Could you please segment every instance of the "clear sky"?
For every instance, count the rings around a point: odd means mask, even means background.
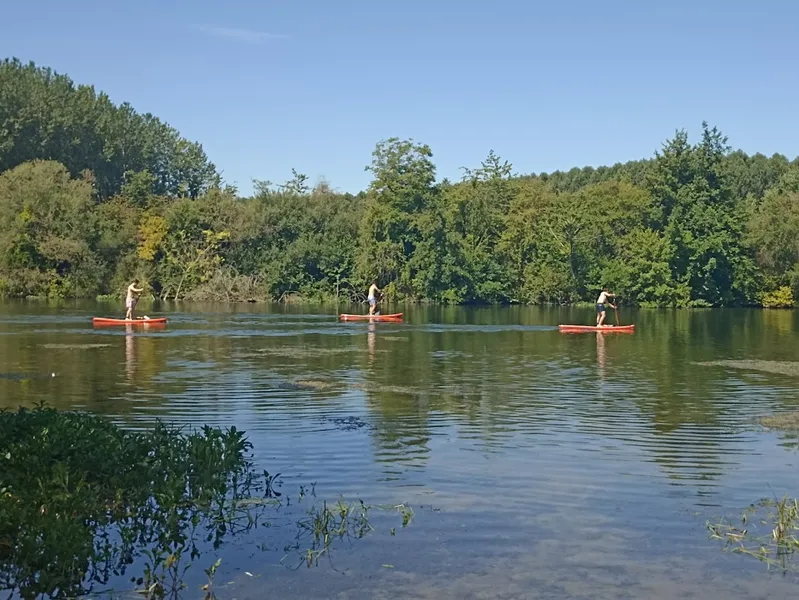
[[[249,194],[252,178],[282,182],[291,177],[292,167],[316,180],[322,176],[342,192],[363,189],[370,179],[364,169],[378,140],[396,136],[430,144],[440,177],[459,178],[461,166],[475,167],[492,149],[522,174],[650,157],[677,128],[686,128],[695,140],[703,119],[727,133],[733,146],[752,153],[799,155],[799,120],[796,115],[799,3],[792,0],[594,0],[493,0],[405,0],[398,2],[335,0],[141,0],[126,3],[91,0],[7,1],[0,12],[0,55],[47,66],[108,93],[115,102],[129,101],[139,112],[152,112],[190,139],[200,141],[225,178]]]

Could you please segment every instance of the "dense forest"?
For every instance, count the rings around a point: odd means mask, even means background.
[[[694,142],[680,129],[651,158],[612,166],[518,176],[510,164],[491,151],[480,165],[464,171],[461,181],[438,181],[430,147],[394,137],[377,143],[368,167],[373,178],[367,190],[356,195],[336,193],[326,182],[310,187],[307,175],[296,172],[282,186],[257,180],[251,198],[225,184],[199,144],[187,140],[151,114],[138,114],[129,104],[114,105],[105,94],[35,65],[7,59],[0,64],[0,294],[8,296],[85,297],[121,293],[134,275],[144,282],[149,295],[163,299],[359,301],[374,278],[391,300],[454,303],[570,303],[594,300],[600,286],[607,285],[629,303],[662,306],[795,306],[799,292],[799,160],[733,151],[720,131],[703,123],[701,138]]]

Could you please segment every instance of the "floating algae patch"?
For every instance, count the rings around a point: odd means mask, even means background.
[[[397,386],[373,384],[356,384],[352,386],[355,390],[356,389],[370,393],[391,393],[401,395],[421,395],[424,390],[407,386]]]
[[[431,358],[445,359],[450,358],[471,358],[473,355],[469,353],[461,351],[449,350],[440,350],[438,351],[431,351],[429,354]]]
[[[333,381],[318,380],[310,379],[298,379],[293,383],[297,386],[302,389],[321,391],[329,390],[342,387],[341,383]]]
[[[50,349],[68,349],[73,350],[94,349],[98,348],[109,347],[113,344],[96,343],[76,344],[61,344],[51,343],[49,344],[45,344],[39,345],[43,348]]]
[[[258,349],[255,354],[250,356],[273,356],[298,359],[345,354],[349,354],[362,351],[362,348],[355,346],[349,346],[341,348],[329,348],[290,346],[292,347],[271,347]],[[385,350],[376,350],[376,352],[385,352]]]
[[[297,391],[328,391],[337,388],[343,388],[342,384],[332,381],[328,381],[304,379],[296,379],[298,380],[286,381],[280,381],[273,384],[274,389]]]
[[[721,361],[694,362],[693,364],[700,366],[719,367],[723,367],[735,369],[766,372],[779,374],[796,377],[799,377],[799,362],[783,361],[753,360],[719,360]]]
[[[325,421],[333,424],[337,428],[346,431],[358,430],[365,427],[368,428],[373,429],[372,425],[361,418],[356,416],[344,417],[326,418]]]
[[[295,358],[310,357],[325,355],[331,355],[349,353],[356,351],[358,349],[353,347],[335,348],[303,347],[276,347],[274,348],[263,348],[256,350],[259,354],[283,356]]]
[[[757,422],[763,426],[770,429],[787,430],[794,430],[799,431],[799,411],[791,411],[776,414],[771,416],[764,416],[757,419]]]

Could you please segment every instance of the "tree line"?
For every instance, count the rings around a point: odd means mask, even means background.
[[[703,122],[701,138],[693,144],[681,129],[652,158],[605,167],[526,175],[515,175],[512,165],[491,151],[478,167],[464,170],[460,181],[438,180],[430,146],[394,137],[377,143],[369,167],[373,179],[367,189],[355,195],[337,192],[324,182],[311,186],[306,175],[295,171],[283,185],[258,180],[247,198],[225,183],[200,146],[153,116],[139,114],[127,104],[113,105],[107,96],[46,69],[10,59],[0,63],[0,294],[11,296],[84,297],[119,293],[137,276],[155,298],[223,301],[358,301],[374,279],[392,300],[445,303],[573,303],[594,300],[599,288],[609,286],[631,304],[663,306],[796,306],[799,288],[799,159],[733,151],[723,133]]]

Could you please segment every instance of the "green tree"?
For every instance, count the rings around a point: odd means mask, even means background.
[[[75,296],[96,293],[102,275],[103,267],[92,252],[96,237],[95,221],[90,210],[93,204],[92,187],[86,180],[72,179],[64,166],[54,161],[33,161],[0,174],[0,246],[3,250],[0,265],[0,276],[5,293],[12,295],[44,294],[58,297]]]
[[[460,302],[497,302],[506,300],[508,292],[508,272],[496,250],[501,237],[513,195],[510,179],[512,165],[498,157],[492,150],[477,170],[464,169],[465,173],[461,184],[447,187],[445,193],[447,239],[451,265],[450,284],[456,287],[449,299]]]
[[[768,157],[760,153],[750,156],[741,150],[730,153],[726,158],[724,166],[728,182],[734,197],[743,200],[750,196],[760,200],[769,189],[777,185],[780,179],[790,168],[790,163],[784,155],[778,154]]]
[[[95,175],[96,191],[100,198],[107,198],[119,193],[128,172],[149,172],[153,177],[152,194],[196,197],[220,182],[215,166],[210,162],[201,145],[182,138],[177,131],[150,114],[140,115],[127,104],[115,107],[106,94],[96,92],[92,86],[75,85],[69,77],[31,63],[23,64],[18,59],[0,61],[0,172],[32,160],[47,159],[60,161],[74,176],[88,169]]]
[[[608,284],[633,303],[682,306],[789,305],[799,296],[799,250],[796,243],[799,159],[731,151],[725,135],[703,123],[701,140],[693,145],[681,129],[653,158],[516,177],[511,164],[491,151],[477,169],[465,169],[461,182],[437,181],[430,147],[394,137],[377,143],[368,168],[373,178],[367,190],[356,195],[336,193],[325,181],[311,189],[306,175],[293,168],[285,184],[254,180],[255,193],[246,199],[222,180],[200,145],[182,138],[177,131],[151,114],[139,114],[128,104],[114,105],[107,96],[51,70],[13,60],[0,62],[0,174],[4,185],[0,199],[0,293],[65,296],[120,292],[134,274],[149,282],[158,296],[194,299],[361,299],[369,282],[376,277],[390,298],[450,303],[569,302],[593,300],[599,287]]]
[[[672,281],[670,262],[673,252],[668,239],[652,229],[637,228],[624,235],[618,240],[614,257],[606,263],[602,276],[602,282],[621,295],[625,302],[631,302],[635,304],[663,306],[686,305],[690,299],[690,289],[685,285]]]
[[[520,288],[525,287],[531,265],[542,263],[546,257],[544,249],[548,242],[543,233],[544,216],[556,200],[556,194],[549,185],[539,179],[524,178],[511,182],[512,192],[507,218],[497,246],[497,251],[509,275],[513,288],[509,293],[509,299],[513,301],[535,301],[539,298],[538,294],[519,294]]]
[[[762,201],[753,211],[748,224],[748,241],[756,251],[756,260],[768,277],[766,292],[772,292],[781,287],[790,287],[794,297],[799,299],[799,230],[799,168],[786,173],[774,188],[768,191]]]
[[[703,122],[702,140],[693,146],[688,143],[686,132],[680,131],[658,154],[648,182],[650,191],[660,206],[660,224],[674,252],[669,260],[673,279],[678,286],[686,286],[691,290],[690,303],[694,305],[721,305],[744,304],[751,298],[756,281],[754,264],[743,242],[745,215],[725,179],[724,158],[729,150],[726,137]]]
[[[428,146],[394,138],[378,143],[373,153],[372,164],[366,168],[375,176],[367,193],[360,230],[360,250],[356,266],[361,284],[365,285],[369,279],[377,278],[390,289],[408,297],[433,299],[440,290],[441,267],[443,261],[443,221],[439,205],[440,191],[435,182],[435,167],[431,159],[433,153]],[[421,251],[415,256],[417,248]]]

